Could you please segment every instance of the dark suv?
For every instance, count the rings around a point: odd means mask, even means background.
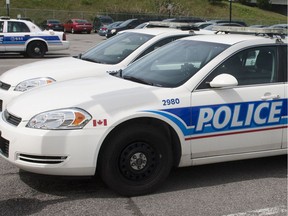
[[[107,26],[115,21],[109,16],[103,15],[99,15],[95,17],[93,21],[93,30],[94,32],[98,32],[100,28]]]
[[[108,29],[106,36],[108,38],[115,35],[120,31],[128,29],[132,29],[139,25],[140,24],[141,24],[148,21],[149,20],[143,19],[129,19],[125,21],[118,26],[114,27],[116,28]]]

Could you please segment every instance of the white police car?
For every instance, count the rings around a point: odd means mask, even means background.
[[[92,175],[97,171],[108,186],[121,194],[130,196],[149,193],[158,188],[168,175],[173,166],[180,167],[251,158],[279,155],[287,153],[287,122],[288,118],[287,103],[288,90],[287,79],[287,39],[249,35],[233,34],[205,35],[182,38],[152,52],[129,66],[115,75],[107,74],[101,77],[92,77],[61,82],[32,90],[16,98],[9,104],[0,119],[1,143],[0,141],[1,157],[22,169],[37,173],[56,175],[74,175],[79,176]]]
[[[29,57],[36,58],[43,57],[47,51],[63,50],[69,48],[69,43],[66,39],[66,35],[62,32],[55,32],[51,30],[47,31],[42,31],[38,26],[33,23],[29,21],[12,19],[8,18],[0,17],[0,52],[11,52],[22,53]]]
[[[32,63],[17,67],[6,72],[0,76],[0,112],[12,98],[13,98],[32,88],[52,83],[56,81],[60,81],[91,76],[101,76],[108,72],[112,72],[124,68],[131,63],[157,48],[177,39],[193,35],[195,32],[183,31],[179,29],[171,28],[154,28],[152,29],[145,29],[129,30],[99,44],[89,50],[78,57],[67,57],[49,60],[45,60]],[[214,34],[210,31],[201,30],[196,32],[195,34]]]

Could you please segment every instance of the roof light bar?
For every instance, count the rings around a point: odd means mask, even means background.
[[[154,27],[159,27],[170,28],[174,28],[184,30],[199,30],[199,28],[194,26],[193,25],[192,23],[188,23],[174,22],[157,21],[150,21],[147,27],[149,28]]]
[[[222,26],[215,26],[211,29],[217,32],[234,33],[248,33],[259,34],[276,35],[287,35],[287,29],[281,28],[259,28],[241,27],[240,27]]]

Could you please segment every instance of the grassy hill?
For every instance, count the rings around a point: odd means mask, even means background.
[[[92,20],[95,15],[100,14],[110,14],[115,20],[117,18],[116,14],[130,13],[134,17],[141,16],[141,14],[151,14],[161,16],[168,16],[167,4],[168,0],[88,0],[16,0],[10,0],[10,16],[15,17],[19,14],[38,20],[49,18],[57,18],[63,21],[74,16],[80,17]],[[215,5],[210,4],[207,0],[169,0],[173,5],[173,9],[171,11],[171,16],[196,16],[205,19],[229,19],[229,1],[222,1],[222,3]],[[286,16],[272,12],[262,10],[256,7],[251,7],[233,2],[232,5],[232,19],[245,21],[249,24],[266,24],[287,23],[287,16]],[[5,3],[7,1],[2,0],[0,3],[0,15],[7,15]]]

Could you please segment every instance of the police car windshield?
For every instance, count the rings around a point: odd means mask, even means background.
[[[129,32],[125,32],[117,35],[103,42],[92,48],[83,54],[81,59],[93,62],[105,64],[117,64],[121,62],[122,61],[139,47],[145,43],[149,40],[154,37],[153,35],[136,33]]]
[[[150,83],[155,86],[170,87],[177,87],[184,83],[200,70],[205,65],[212,59],[228,47],[230,45],[198,41],[186,40],[178,40],[162,47],[158,49],[146,56],[145,56],[132,64],[122,71],[122,77],[124,78],[128,77],[132,80],[131,76],[135,79],[142,80],[142,83]]]

